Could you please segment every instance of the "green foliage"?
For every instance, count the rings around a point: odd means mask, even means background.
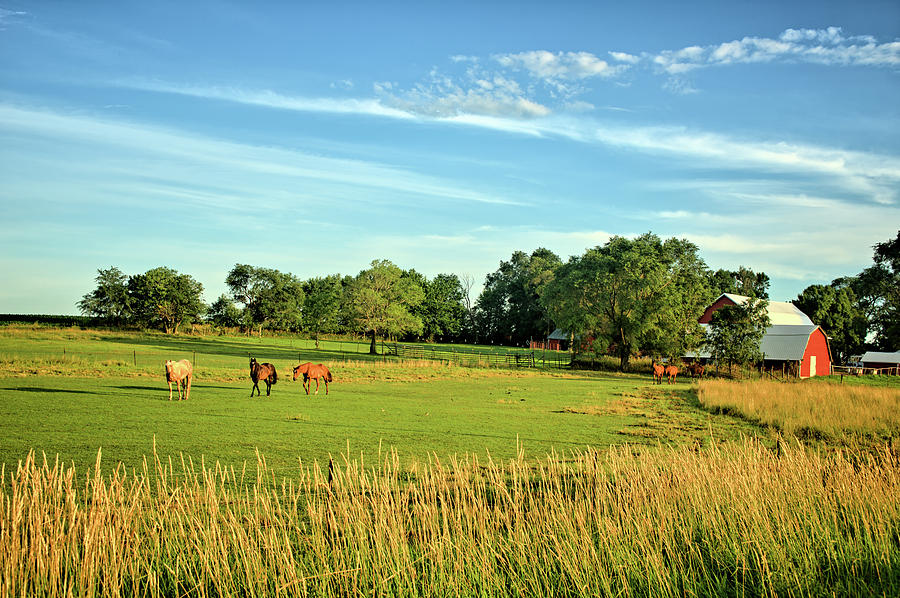
[[[127,276],[114,266],[107,269],[98,269],[98,274],[95,280],[97,287],[81,299],[77,305],[82,314],[101,318],[111,325],[123,325],[129,313],[128,305]]]
[[[743,304],[724,306],[712,314],[705,344],[714,359],[734,364],[744,365],[758,361],[763,358],[760,348],[760,343],[770,323],[767,311],[767,301],[751,297]]]
[[[241,312],[230,298],[223,294],[209,307],[206,316],[206,320],[217,326],[224,327],[236,327],[240,325],[243,316]]]
[[[304,301],[303,284],[294,275],[269,268],[254,267],[244,264],[236,264],[226,277],[226,284],[230,289],[234,300],[244,304],[244,324],[250,327],[256,327],[261,335],[264,326],[285,330],[299,329]]]
[[[317,346],[320,332],[336,332],[338,328],[339,316],[343,293],[340,275],[337,274],[325,277],[317,277],[307,280],[303,285],[305,296],[303,311],[303,325],[304,329],[313,333]]]
[[[816,324],[822,327],[828,336],[832,354],[841,363],[846,363],[850,356],[862,351],[865,339],[867,323],[865,316],[852,289],[847,286],[821,285],[811,285],[804,290],[793,303]]]
[[[611,345],[615,346],[622,370],[627,369],[630,358],[638,350],[672,356],[681,354],[700,340],[698,320],[712,294],[705,282],[705,265],[698,255],[696,246],[687,241],[672,238],[664,242],[650,232],[633,240],[615,236],[604,246],[590,249],[582,256],[572,258],[557,270],[555,278],[546,285],[541,300],[560,327],[582,339],[595,339],[593,350],[601,354]]]
[[[399,335],[405,333],[421,334],[423,327],[422,320],[411,312],[424,301],[424,292],[421,285],[413,277],[405,276],[402,270],[388,260],[373,260],[369,269],[361,271],[348,288],[348,299],[345,304],[349,309],[349,319],[354,322],[357,329],[371,335],[370,353],[376,353],[376,335]]]
[[[768,299],[769,276],[763,272],[758,273],[741,265],[738,270],[732,271],[721,269],[709,273],[709,283],[716,296],[726,293]]]
[[[521,345],[533,338],[544,338],[554,329],[554,323],[540,297],[544,287],[553,277],[554,272],[561,264],[560,258],[548,249],[538,248],[529,255],[520,251],[514,252],[509,262],[501,261],[499,269],[487,276],[484,290],[477,301],[477,324],[481,338],[491,343]]]
[[[131,316],[140,326],[159,327],[168,333],[176,332],[181,324],[198,320],[206,308],[201,299],[203,285],[187,274],[180,274],[172,268],[158,267],[141,274],[130,276],[127,283],[128,304]]]
[[[434,279],[425,281],[424,288],[424,299],[415,313],[423,320],[423,336],[429,341],[433,341],[437,338],[445,341],[452,338],[457,338],[463,328],[467,315],[465,307],[462,287],[459,278],[453,274],[439,274]]]

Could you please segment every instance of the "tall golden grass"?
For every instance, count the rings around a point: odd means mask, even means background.
[[[522,457],[503,463],[471,456],[415,463],[402,468],[395,452],[386,453],[373,467],[344,456],[333,469],[300,463],[294,477],[277,480],[261,455],[256,466],[239,470],[152,457],[141,470],[102,472],[99,452],[95,467],[84,472],[30,455],[0,481],[0,596],[342,596],[375,595],[432,596],[610,595],[635,596],[732,595],[776,596],[840,594],[896,595],[900,590],[900,479],[897,456],[886,450],[870,453],[834,452],[819,454],[801,446],[780,444],[775,452],[749,440],[700,452],[685,448],[634,454],[627,448],[582,452],[563,458],[555,454],[531,464]]]
[[[847,434],[858,434],[889,438],[900,436],[900,388],[857,386],[846,384],[801,382],[796,383],[762,380],[744,382],[721,380],[708,380],[700,383],[698,395],[701,405],[708,409],[734,413],[752,421],[773,427],[785,433],[803,436],[820,436],[839,438]]]

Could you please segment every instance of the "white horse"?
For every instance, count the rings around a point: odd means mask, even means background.
[[[169,387],[169,400],[172,401],[172,384],[175,383],[179,396],[179,400],[186,400],[189,396],[192,377],[192,366],[189,360],[184,359],[176,362],[169,360],[165,361],[166,377]]]

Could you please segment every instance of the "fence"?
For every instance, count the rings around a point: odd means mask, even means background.
[[[385,345],[388,354],[407,360],[424,360],[468,366],[484,367],[531,368],[568,368],[570,364],[570,356],[566,353],[558,352],[516,351],[482,351],[449,347],[403,344],[395,343],[390,345]]]

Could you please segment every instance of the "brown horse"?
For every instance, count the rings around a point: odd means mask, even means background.
[[[661,384],[663,376],[665,375],[665,367],[661,364],[655,363],[657,362],[652,362],[652,365],[654,381],[657,384]]]
[[[667,383],[671,384],[675,384],[677,376],[679,371],[677,366],[673,365],[669,365],[665,368],[665,372],[667,377]]]
[[[267,388],[267,396],[270,396],[271,387],[277,382],[277,374],[274,366],[269,363],[258,363],[255,358],[250,357],[250,377],[254,384],[251,390],[251,399],[254,395],[253,392],[256,391],[258,395],[262,395],[257,383],[261,379],[265,381]]]
[[[690,374],[692,379],[696,377],[702,380],[704,372],[704,367],[702,363],[696,362],[691,362],[687,367],[687,369]]]
[[[317,386],[315,394],[317,395],[319,390],[319,378],[324,380],[326,391],[326,395],[328,395],[328,383],[334,380],[329,369],[322,364],[313,364],[308,362],[297,366],[293,370],[293,380],[296,381],[301,373],[303,376],[303,384],[308,396],[311,384],[311,379],[315,379]]]
[[[169,400],[172,401],[172,384],[174,383],[178,392],[179,400],[186,400],[189,396],[192,378],[192,363],[188,360],[175,361],[167,360],[165,364],[166,377],[169,388]]]

